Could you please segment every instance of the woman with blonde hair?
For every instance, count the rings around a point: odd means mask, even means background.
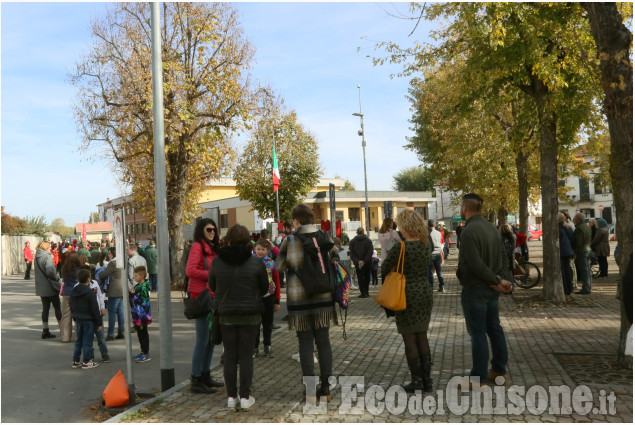
[[[406,297],[406,310],[395,312],[397,329],[404,341],[406,358],[412,379],[410,383],[402,385],[406,391],[413,392],[417,390],[432,391],[430,346],[427,337],[433,302],[432,288],[429,284],[427,276],[430,262],[431,248],[428,236],[428,228],[422,217],[415,210],[405,209],[398,214],[396,221],[405,239],[404,272],[406,279],[405,291]],[[382,264],[382,276],[387,276],[390,271],[397,266],[400,253],[401,244],[395,244],[390,251]]]
[[[47,241],[43,241],[38,244],[34,261],[35,265],[34,273],[35,275],[35,287],[36,295],[40,297],[43,306],[42,315],[42,339],[54,338],[56,336],[50,333],[48,322],[50,307],[52,303],[55,311],[55,316],[59,324],[62,317],[61,305],[59,296],[60,286],[51,251],[51,244]]]

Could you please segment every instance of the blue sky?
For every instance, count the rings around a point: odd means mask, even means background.
[[[392,185],[392,176],[401,168],[418,164],[416,156],[402,147],[411,133],[409,129],[410,106],[407,99],[408,79],[390,79],[389,74],[400,69],[394,66],[374,67],[368,55],[373,55],[373,40],[390,40],[408,44],[427,36],[430,24],[422,22],[414,35],[408,38],[414,23],[389,17],[383,9],[407,13],[407,3],[236,3],[245,33],[256,48],[256,62],[251,74],[258,80],[269,85],[284,98],[287,106],[296,110],[300,120],[318,139],[325,178],[337,174],[352,181],[358,190],[363,190],[364,182],[361,139],[357,134],[360,120],[350,114],[359,110],[357,83],[361,85],[362,109],[364,116],[369,190],[389,190]],[[86,220],[97,204],[126,193],[126,188],[117,183],[117,177],[104,159],[87,157],[78,150],[80,139],[72,116],[71,101],[75,93],[65,77],[91,43],[89,28],[91,20],[102,15],[106,6],[102,3],[1,3],[1,201],[9,213],[22,217],[44,215],[48,221],[60,216],[69,225]]]

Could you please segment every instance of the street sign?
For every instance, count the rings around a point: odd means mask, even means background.
[[[122,216],[123,211],[121,210],[114,213],[114,233],[116,256],[115,258],[117,267],[123,269],[124,267],[124,237]]]
[[[603,211],[604,207],[603,205],[599,205],[598,208],[599,211]]]

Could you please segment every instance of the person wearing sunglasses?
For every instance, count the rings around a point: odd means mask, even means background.
[[[193,299],[208,287],[209,268],[218,251],[219,243],[218,229],[215,221],[206,217],[197,222],[194,232],[194,242],[191,247],[186,268],[186,274],[189,279],[187,291],[189,297]],[[191,379],[192,383],[190,390],[194,393],[212,394],[217,391],[214,387],[221,387],[225,384],[211,379],[210,368],[214,347],[210,340],[209,323],[206,317],[195,319],[196,339],[192,359]],[[214,295],[210,289],[210,294],[213,299]]]

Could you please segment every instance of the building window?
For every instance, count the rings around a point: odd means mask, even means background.
[[[141,226],[141,233],[144,234],[145,232],[145,223],[142,223]]]
[[[428,219],[427,214],[427,208],[425,207],[414,207],[414,210],[421,215],[421,217],[425,220],[427,220]]]
[[[139,233],[140,228],[139,230],[139,224],[135,224],[135,234],[139,234]]]
[[[360,221],[360,208],[350,208],[348,209],[349,221]]]
[[[589,180],[585,178],[579,178],[579,183],[580,201],[585,202],[586,202],[590,201]]]
[[[336,222],[339,221],[343,221],[344,217],[344,212],[341,210],[336,210],[335,215]]]
[[[228,214],[221,214],[220,217],[220,228],[228,228]]]

